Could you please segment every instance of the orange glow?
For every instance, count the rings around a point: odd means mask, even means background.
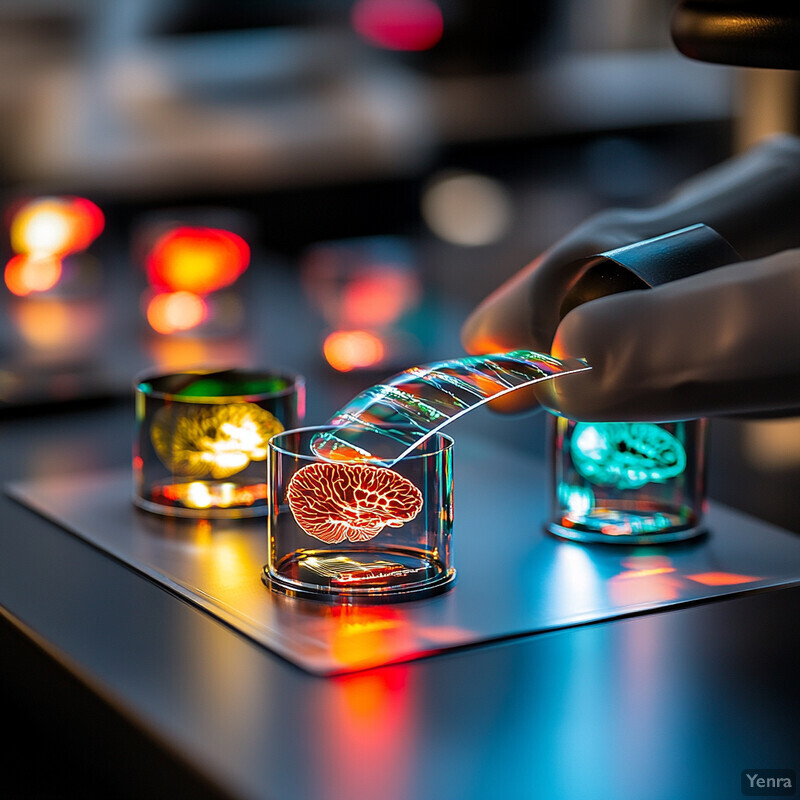
[[[375,269],[355,279],[343,289],[341,317],[345,324],[368,327],[386,325],[395,322],[406,311],[419,301],[420,288],[414,274]]]
[[[443,17],[439,6],[431,0],[359,0],[353,6],[351,12],[351,21],[355,31],[372,44],[388,49],[404,51],[420,51],[430,49],[441,39],[443,32]]]
[[[260,500],[265,500],[267,496],[267,484],[240,485],[230,482],[213,484],[200,481],[193,481],[188,483],[165,485],[160,492],[163,498],[171,502],[179,502],[189,508],[199,509],[250,506]]]
[[[189,330],[198,326],[206,319],[208,311],[206,302],[202,297],[187,291],[178,291],[171,293],[159,293],[152,297],[148,304],[146,313],[149,324],[157,333],[168,334]]]
[[[656,568],[625,571],[617,575],[615,579],[625,579],[642,578],[662,574],[675,572],[675,567],[659,567],[661,568]]]
[[[86,249],[103,232],[105,225],[105,219],[103,213],[97,205],[85,198],[76,197],[72,199],[72,208],[74,216],[80,219],[79,227],[74,244],[74,252]]]
[[[700,573],[686,576],[689,579],[708,586],[715,586],[734,585],[754,582],[761,579],[757,577],[732,573],[711,571],[713,572]]]
[[[380,337],[367,331],[346,331],[341,330],[333,332],[327,336],[323,344],[323,352],[326,359],[333,368],[342,372],[346,372],[359,368],[374,366],[380,363],[385,354],[385,345]]]
[[[8,289],[14,294],[21,297],[34,293],[45,292],[55,287],[62,275],[63,268],[61,258],[57,256],[47,256],[37,257],[25,254],[20,254],[11,258],[5,269],[5,282]]]
[[[22,302],[14,303],[10,310],[17,331],[30,347],[52,351],[91,348],[102,328],[104,319],[103,311],[94,304],[69,302],[49,297],[38,297]]]
[[[397,612],[388,608],[341,606],[333,609],[333,616],[336,623],[332,633],[331,650],[339,663],[345,666],[352,667],[380,664],[392,650],[398,639],[404,640],[410,633],[407,624]]]
[[[148,337],[145,343],[148,356],[154,365],[166,371],[178,371],[201,364],[226,365],[232,363],[241,363],[253,361],[253,356],[250,350],[250,343],[237,340],[232,341],[228,338],[216,339],[194,337],[189,333],[181,336],[155,335]]]
[[[102,212],[95,204],[85,198],[71,197],[45,197],[29,201],[21,206],[13,215],[10,227],[11,246],[15,252],[37,256],[60,256],[84,250],[102,233],[105,222]]]
[[[157,289],[168,291],[186,291],[201,295],[216,291],[235,282],[248,267],[250,259],[250,248],[240,236],[228,231],[211,228],[182,226],[170,230],[157,240],[147,256],[145,266],[149,282]]]
[[[310,732],[308,739],[309,763],[314,765],[310,795],[317,797],[358,797],[370,794],[383,800],[404,800],[418,796],[417,775],[409,768],[418,741],[420,696],[409,668],[403,665],[335,678],[312,708],[319,722]],[[341,791],[331,792],[331,786]]]
[[[147,342],[149,355],[152,361],[161,368],[177,371],[184,368],[209,361],[211,357],[205,340],[195,338],[158,336]]]
[[[369,793],[384,800],[407,800],[418,795],[414,783],[419,777],[408,768],[419,739],[418,711],[421,699],[415,680],[416,673],[407,665],[398,665],[375,670],[335,677],[325,684],[324,691],[311,696],[308,707],[313,708],[318,723],[308,731],[308,762],[314,766],[310,795],[318,797],[331,796],[331,787],[337,787],[336,797],[364,796]],[[332,620],[337,624],[329,647],[344,667],[357,667],[367,664],[379,664],[397,645],[407,641],[412,634],[411,627],[403,614],[394,608],[344,607],[333,609]]]
[[[676,599],[684,593],[684,583],[673,567],[656,567],[651,569],[645,569],[624,571],[610,578],[607,585],[610,599],[616,604],[623,606],[632,606],[654,602],[666,602]]]
[[[678,598],[683,592],[682,580],[670,558],[659,554],[650,553],[631,556],[622,560],[621,564],[625,569],[610,579],[608,585],[609,595],[614,602],[623,605],[635,605],[652,602],[664,602]]]

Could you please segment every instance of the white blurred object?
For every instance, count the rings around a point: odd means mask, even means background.
[[[472,173],[448,171],[435,176],[424,192],[422,199],[422,210],[423,216],[430,229],[443,240],[463,246],[478,246],[491,244],[501,239],[508,230],[512,221],[513,209],[510,193],[500,182],[490,177]]]
[[[434,136],[426,93],[416,77],[397,62],[385,60],[358,41],[353,32],[335,28],[269,28],[161,37],[153,34],[166,5],[147,0],[117,0],[104,7],[89,32],[84,61],[71,70],[61,67],[41,79],[30,99],[29,129],[20,138],[14,161],[24,179],[79,183],[86,190],[140,191],[167,188],[222,187],[316,183],[351,177],[404,171],[428,159]]]
[[[641,39],[604,37],[621,45],[586,51],[574,29],[560,54],[531,68],[503,74],[430,74],[410,68],[414,59],[368,46],[350,26],[345,13],[310,25],[274,25],[235,31],[166,35],[158,32],[181,5],[177,0],[8,0],[0,5],[0,106],[5,113],[0,138],[9,180],[45,184],[48,191],[114,192],[116,196],[146,192],[264,188],[424,174],[441,145],[668,124],[727,120],[733,114],[733,72],[728,68],[694,63],[668,48],[632,49]],[[634,32],[643,13],[662,0],[603,0],[602,7],[615,6]],[[564,3],[583,20],[591,18],[588,0]],[[50,18],[59,18],[58,34],[51,33]]]
[[[762,472],[775,472],[800,466],[800,419],[794,418],[768,420],[748,421],[742,423],[744,449],[749,463]]]

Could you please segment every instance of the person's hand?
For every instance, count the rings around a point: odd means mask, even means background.
[[[552,353],[558,357],[577,356],[586,358],[593,369],[536,386],[538,402],[570,418],[595,421],[634,420],[662,421],[721,415],[796,413],[800,410],[800,250],[790,250],[765,258],[722,267],[655,288],[612,295],[589,302],[568,313],[556,330]]]
[[[764,409],[768,393],[755,397],[746,369],[741,373],[746,397],[734,399],[721,390],[710,399],[702,394],[708,388],[698,371],[712,353],[728,357],[718,324],[730,340],[743,341],[743,335],[764,343],[758,329],[777,329],[782,337],[795,335],[787,318],[764,320],[770,301],[783,308],[780,286],[783,280],[790,297],[794,279],[785,264],[796,256],[782,255],[764,261],[786,269],[761,291],[770,300],[737,309],[731,299],[736,293],[726,282],[739,276],[755,279],[748,272],[759,257],[800,245],[800,227],[794,222],[800,199],[800,139],[780,135],[686,183],[662,204],[649,209],[614,209],[590,218],[490,295],[469,317],[462,328],[462,345],[472,354],[524,349],[586,358],[594,370],[542,384],[542,388],[516,391],[491,404],[494,410],[512,412],[533,408],[540,398],[556,409],[577,417],[635,419],[680,408],[694,417],[716,408],[719,413]],[[702,275],[678,281],[679,291],[668,286],[595,300],[570,312],[559,327],[562,302],[577,276],[583,258],[697,223],[705,223],[722,235],[748,263],[718,270],[734,270],[729,279],[713,273],[710,286],[727,286],[718,306]],[[625,377],[641,380],[647,374],[652,380],[649,390],[642,386],[640,400],[657,391],[656,382],[673,397],[660,403],[652,396],[643,407],[625,399]],[[691,294],[696,288],[708,304],[705,319],[692,320],[689,310],[695,308]],[[789,402],[777,389],[771,395],[781,409]],[[690,343],[685,336],[684,319],[699,337]],[[701,389],[680,376],[681,370],[705,386]],[[770,352],[778,352],[782,343],[771,339]],[[637,366],[628,354],[649,362]],[[679,301],[672,300],[674,291],[684,292]],[[653,315],[653,324],[648,327],[648,315]]]
[[[524,349],[545,353],[550,352],[556,330],[560,321],[559,311],[564,298],[578,274],[578,262],[582,258],[635,242],[661,233],[660,224],[649,219],[645,213],[633,210],[617,209],[601,213],[589,219],[494,292],[473,311],[462,327],[462,342],[468,353],[479,354]],[[536,404],[536,396],[532,389],[521,389],[493,402],[491,406],[496,411],[511,413],[528,409]]]

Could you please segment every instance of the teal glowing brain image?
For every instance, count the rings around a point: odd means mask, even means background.
[[[662,483],[681,474],[686,468],[686,455],[682,444],[668,431],[656,424],[643,422],[613,422],[609,423],[576,423],[571,440],[571,455],[575,468],[580,475],[595,485],[613,487],[619,489],[637,489],[651,482]]]

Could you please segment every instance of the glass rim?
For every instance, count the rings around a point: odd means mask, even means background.
[[[223,404],[241,400],[256,401],[274,399],[290,396],[305,386],[305,378],[302,374],[280,369],[276,370],[235,367],[207,368],[198,367],[171,371],[149,369],[139,372],[134,379],[134,392],[149,398],[180,403]],[[199,376],[215,374],[215,373],[226,372],[247,376],[284,379],[288,384],[284,389],[267,392],[258,392],[223,395],[201,395],[189,397],[156,389],[145,391],[141,388],[141,384],[181,375],[195,375]]]
[[[269,449],[278,453],[305,461],[313,462],[349,464],[372,463],[380,464],[389,459],[383,459],[375,458],[373,463],[370,459],[353,460],[345,459],[338,459],[334,462],[311,454],[306,455],[284,447],[276,443],[279,438],[295,434],[301,434],[313,432],[326,432],[341,429],[361,429],[359,425],[316,425],[285,430],[275,434],[267,441]],[[439,431],[432,431],[421,437],[420,443],[437,437],[442,444],[432,452],[415,454],[414,450],[402,457],[401,461],[422,459],[434,456],[452,450],[455,442],[453,438]]]

